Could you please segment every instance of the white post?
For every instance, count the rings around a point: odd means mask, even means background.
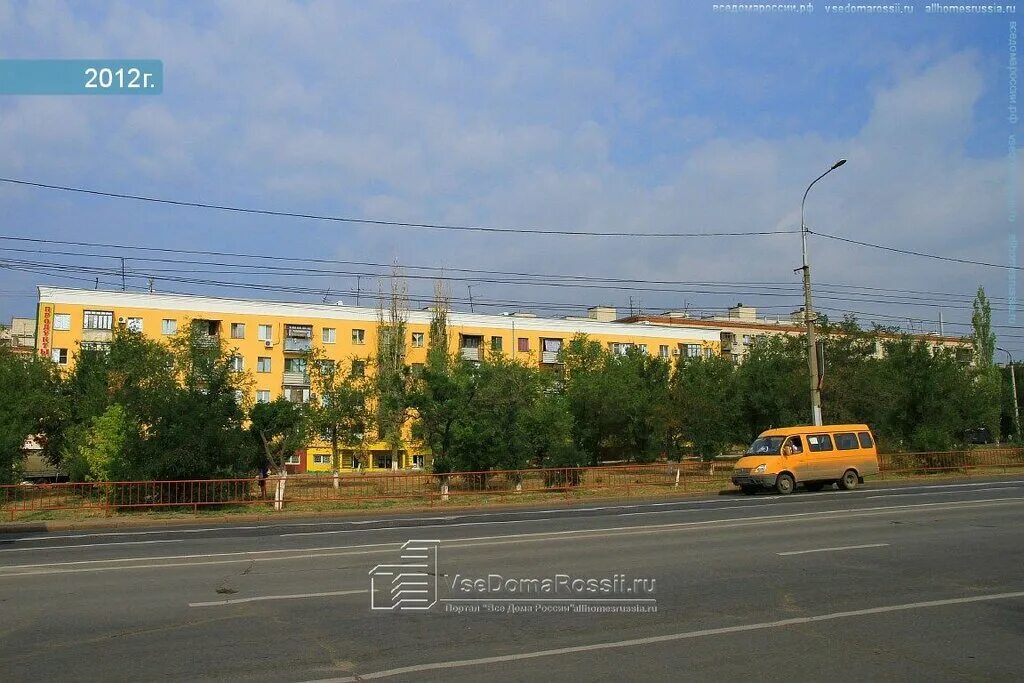
[[[441,486],[441,498],[442,502],[447,502],[449,498],[449,492],[448,494],[449,489],[447,483],[443,483]]]
[[[675,474],[675,478],[674,487],[678,487],[680,479],[680,470],[681,469],[677,468]]]
[[[274,508],[278,511],[283,510],[285,495],[285,487],[287,475],[287,470],[283,468],[279,470],[279,474],[275,489],[275,503]]]
[[[339,476],[340,478],[339,472],[336,468],[333,472],[333,489],[339,489],[340,485]]]

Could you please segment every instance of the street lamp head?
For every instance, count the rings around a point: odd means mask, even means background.
[[[847,163],[847,159],[839,159],[831,168],[830,170],[834,170]]]

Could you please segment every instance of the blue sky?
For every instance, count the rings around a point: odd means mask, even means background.
[[[158,97],[0,97],[0,176],[138,194],[313,213],[407,221],[625,232],[774,230],[796,228],[804,186],[839,156],[851,162],[816,187],[808,203],[808,224],[832,234],[964,258],[1007,263],[1007,193],[1021,188],[1008,163],[1008,18],[927,15],[877,16],[834,16],[816,2],[814,15],[718,15],[708,3],[175,2],[121,3],[0,2],[0,56],[8,58],[155,58],[164,60],[165,91]],[[529,286],[480,282],[473,285],[474,299],[570,305],[611,303],[626,311],[631,295],[647,310],[719,308],[739,300],[782,315],[798,306],[798,236],[666,240],[475,235],[252,217],[62,194],[0,185],[4,235],[403,264],[673,281],[778,283],[789,296],[772,296],[762,287],[740,285],[719,296],[699,286],[676,292]],[[814,280],[822,284],[821,308],[933,320],[939,309],[907,294],[842,301],[843,284],[957,294],[938,298],[951,331],[969,320],[967,302],[980,283],[997,299],[996,323],[1009,325],[1005,271],[924,260],[813,238]],[[35,284],[75,284],[74,280],[0,269],[0,318],[32,312]],[[348,301],[355,277],[313,278],[218,274],[207,277],[327,288]],[[159,282],[156,288],[305,300],[321,297]],[[112,259],[16,253],[0,240],[0,257],[111,265]],[[1024,350],[1024,332],[1005,328],[1004,344]],[[156,267],[117,250],[135,271]],[[431,291],[427,280],[411,282],[413,294]],[[465,283],[452,283],[454,299],[466,298]],[[361,278],[360,289],[377,289],[370,277]]]

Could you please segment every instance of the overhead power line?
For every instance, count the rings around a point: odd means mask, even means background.
[[[1011,270],[1024,270],[1024,266],[1018,266],[1002,264],[945,256],[862,241],[810,230],[807,233],[828,239],[864,247],[887,251],[889,252],[962,264],[1004,269]]]
[[[798,233],[794,230],[742,231],[728,232],[683,232],[663,233],[641,232],[607,232],[529,228],[515,228],[399,221],[350,217],[254,208],[187,200],[180,200],[97,190],[79,187],[50,184],[11,178],[0,177],[0,182],[16,185],[56,191],[79,193],[92,196],[235,213],[367,225],[437,230],[491,233],[536,234],[565,236],[667,238],[734,237],[761,236]]]
[[[352,266],[391,269],[395,264],[320,258],[279,256],[239,252],[142,246],[127,244],[60,240],[4,235],[0,235],[0,239],[9,241],[115,250],[115,254],[20,249],[12,247],[0,247],[0,250],[34,253],[89,256],[100,258],[121,259],[125,250],[171,254],[209,256],[266,261]],[[628,278],[560,273],[556,274],[519,271],[494,270],[401,264],[402,270],[421,270],[435,273],[437,279],[461,279],[452,277],[451,273],[494,275],[555,280],[609,283],[675,285],[721,287],[763,288],[790,289],[799,285],[793,282],[695,281]],[[968,303],[973,296],[948,292],[896,289],[839,283],[821,283],[822,292],[835,293],[839,290],[863,290],[904,295],[922,295],[939,298],[943,303],[957,298]],[[199,262],[192,259],[187,260],[132,256],[131,260],[161,263],[181,263],[235,266],[219,262]],[[350,274],[345,272],[314,269],[305,269],[311,273]],[[260,266],[260,268],[285,270],[280,266]],[[238,267],[257,267],[252,264],[238,264]],[[992,296],[991,301],[999,301],[1002,297]],[[366,273],[360,275],[376,275]]]

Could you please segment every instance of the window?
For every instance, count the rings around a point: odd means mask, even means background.
[[[306,373],[307,367],[307,362],[305,358],[285,358],[284,371],[287,373]]]
[[[659,357],[663,359],[669,358],[669,345],[659,345]]]
[[[710,347],[704,347],[703,350],[703,355],[705,359],[709,359],[713,356],[714,352],[712,348]]]
[[[424,333],[420,332],[412,332],[412,346],[415,348],[419,348],[424,346]]]
[[[113,325],[113,313],[110,311],[96,311],[84,310],[83,328],[89,330],[111,330]]]
[[[336,343],[336,328],[326,328],[326,327],[322,329],[322,342],[326,344],[331,344]]]
[[[272,364],[270,357],[258,357],[256,371],[259,373],[267,373],[271,372]]]
[[[831,437],[826,434],[821,434],[819,435],[811,435],[807,437],[810,451],[815,452],[832,451],[833,449]]]
[[[685,344],[685,351],[687,358],[695,358],[700,357],[701,353],[701,344]]]
[[[296,466],[300,464],[300,458],[297,454],[293,454],[288,456],[285,460],[285,465],[294,465]]]
[[[241,390],[234,390],[233,395],[234,393],[235,402],[239,404],[243,403],[244,397],[244,392]]]
[[[256,390],[256,399],[257,403],[267,403],[271,402],[271,392],[268,390]]]
[[[66,331],[70,330],[71,322],[71,318],[70,314],[64,313],[57,313],[53,315],[52,325],[52,329],[56,331]]]
[[[173,319],[163,319],[161,325],[161,331],[163,335],[173,335],[177,333],[177,321]]]
[[[861,448],[872,448],[873,442],[870,432],[858,432],[858,438]]]
[[[132,332],[141,333],[143,332],[143,319],[140,317],[129,317],[127,319],[126,328]]]
[[[637,346],[640,352],[644,354],[648,354],[648,349],[646,344],[638,344]]]
[[[313,460],[314,464],[321,465],[330,465],[331,461],[331,454],[313,454]]]
[[[53,362],[62,365],[66,365],[68,361],[68,350],[65,348],[53,348],[51,351],[51,358]]]
[[[614,355],[626,355],[629,353],[629,349],[633,347],[634,344],[628,343],[612,342],[614,343],[609,343],[609,347]]]
[[[360,360],[353,360],[351,366],[351,375],[354,377],[360,378],[365,376],[366,361]]]
[[[230,334],[231,338],[236,339],[245,339],[245,323],[231,323],[230,328]]]
[[[837,433],[835,436],[835,445],[838,450],[845,450],[858,449],[859,447],[857,436],[853,433]]]
[[[244,360],[242,356],[234,355],[236,356],[232,356],[230,363],[232,371],[239,372],[244,371]]]
[[[503,337],[499,336],[492,336],[490,342],[490,347],[492,352],[502,352],[503,348]]]
[[[330,377],[334,375],[336,364],[334,360],[328,359],[317,360],[317,368],[320,373],[325,376]]]
[[[422,455],[412,455],[412,465],[414,468],[423,469],[425,464],[425,456],[421,454]]]
[[[358,345],[363,345],[365,342],[365,330],[361,329],[353,329],[351,335],[352,343]]]
[[[750,345],[752,342],[752,336],[750,335],[743,335],[743,344],[746,345]]]
[[[530,352],[529,339],[527,338],[520,337],[517,342],[518,346],[517,347],[519,352]]]
[[[803,452],[803,447],[801,439],[799,436],[791,436],[783,447],[783,454],[799,454]]]
[[[257,336],[259,341],[272,341],[272,325],[266,324],[259,324],[258,327],[258,334]]]

